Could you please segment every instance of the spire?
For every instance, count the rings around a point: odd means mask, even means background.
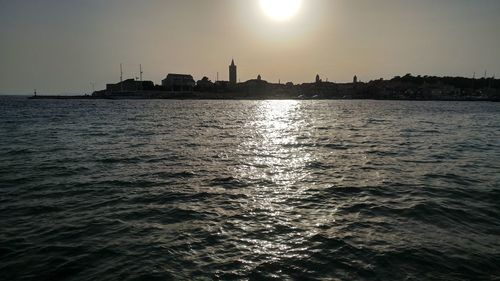
[[[237,84],[237,68],[234,62],[234,58],[232,58],[231,65],[229,67],[229,80],[230,84],[234,86],[235,85]]]

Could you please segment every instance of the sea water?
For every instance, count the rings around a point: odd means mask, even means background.
[[[500,277],[500,103],[373,101],[175,101],[171,100],[125,101],[97,100],[29,100],[24,97],[0,97],[0,279],[5,280],[492,280]]]

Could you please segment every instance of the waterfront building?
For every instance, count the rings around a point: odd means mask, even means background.
[[[353,82],[355,85],[358,81],[358,79],[356,75],[353,77]]]
[[[162,81],[162,86],[165,90],[169,91],[188,92],[193,91],[194,85],[195,87],[195,82],[192,75],[184,74],[168,74],[166,78]]]
[[[139,81],[132,79],[128,79],[121,82],[114,84],[107,84],[106,87],[106,92],[110,94],[115,93],[125,93],[136,92],[146,90],[152,90],[154,87],[154,83],[151,81]]]
[[[199,91],[209,91],[213,90],[215,85],[209,78],[205,76],[200,80],[197,81],[196,86],[196,90]]]
[[[237,67],[234,62],[234,59],[233,59],[230,66],[229,67],[229,81],[232,86],[236,85],[237,83]]]

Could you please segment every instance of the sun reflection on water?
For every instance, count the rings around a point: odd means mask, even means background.
[[[305,175],[301,171],[304,165],[309,161],[311,157],[309,153],[305,153],[299,148],[295,146],[297,143],[296,138],[305,122],[304,118],[301,115],[301,103],[298,101],[263,101],[256,109],[253,117],[250,122],[246,124],[245,131],[252,135],[240,145],[240,151],[244,157],[243,165],[239,167],[237,173],[241,176],[255,180],[260,180],[266,183],[272,183],[289,187]]]
[[[308,121],[303,114],[301,101],[263,101],[256,107],[250,120],[243,128],[244,132],[250,134],[239,147],[239,154],[241,158],[241,164],[234,168],[235,178],[242,178],[252,182],[252,189],[247,192],[248,198],[242,205],[245,219],[232,221],[231,224],[250,234],[241,240],[241,249],[257,255],[265,255],[271,260],[299,255],[299,252],[289,252],[292,248],[299,251],[304,238],[300,232],[295,230],[303,219],[303,215],[294,202],[303,197],[308,188],[299,183],[309,176],[306,166],[313,160],[313,155],[298,145],[297,139],[301,134],[302,128],[308,125]]]

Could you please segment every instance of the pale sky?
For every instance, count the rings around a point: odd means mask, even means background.
[[[205,76],[215,81],[217,71],[221,80],[228,80],[228,66],[233,56],[238,67],[238,78],[242,81],[254,78],[260,73],[265,80],[300,83],[313,81],[317,74],[330,81],[343,82],[351,81],[355,73],[363,81],[380,78],[389,78],[406,73],[471,77],[475,71],[480,78],[486,69],[489,76],[500,76],[500,0],[303,0],[299,13],[285,22],[278,22],[268,17],[262,10],[257,0],[0,0],[0,94],[32,93],[35,88],[41,93],[81,93],[90,91],[92,82],[101,90],[107,82],[119,82],[119,63],[124,64],[124,79],[138,76],[139,64],[143,65],[145,80],[151,80],[158,84],[169,73],[190,73],[198,80]]]

